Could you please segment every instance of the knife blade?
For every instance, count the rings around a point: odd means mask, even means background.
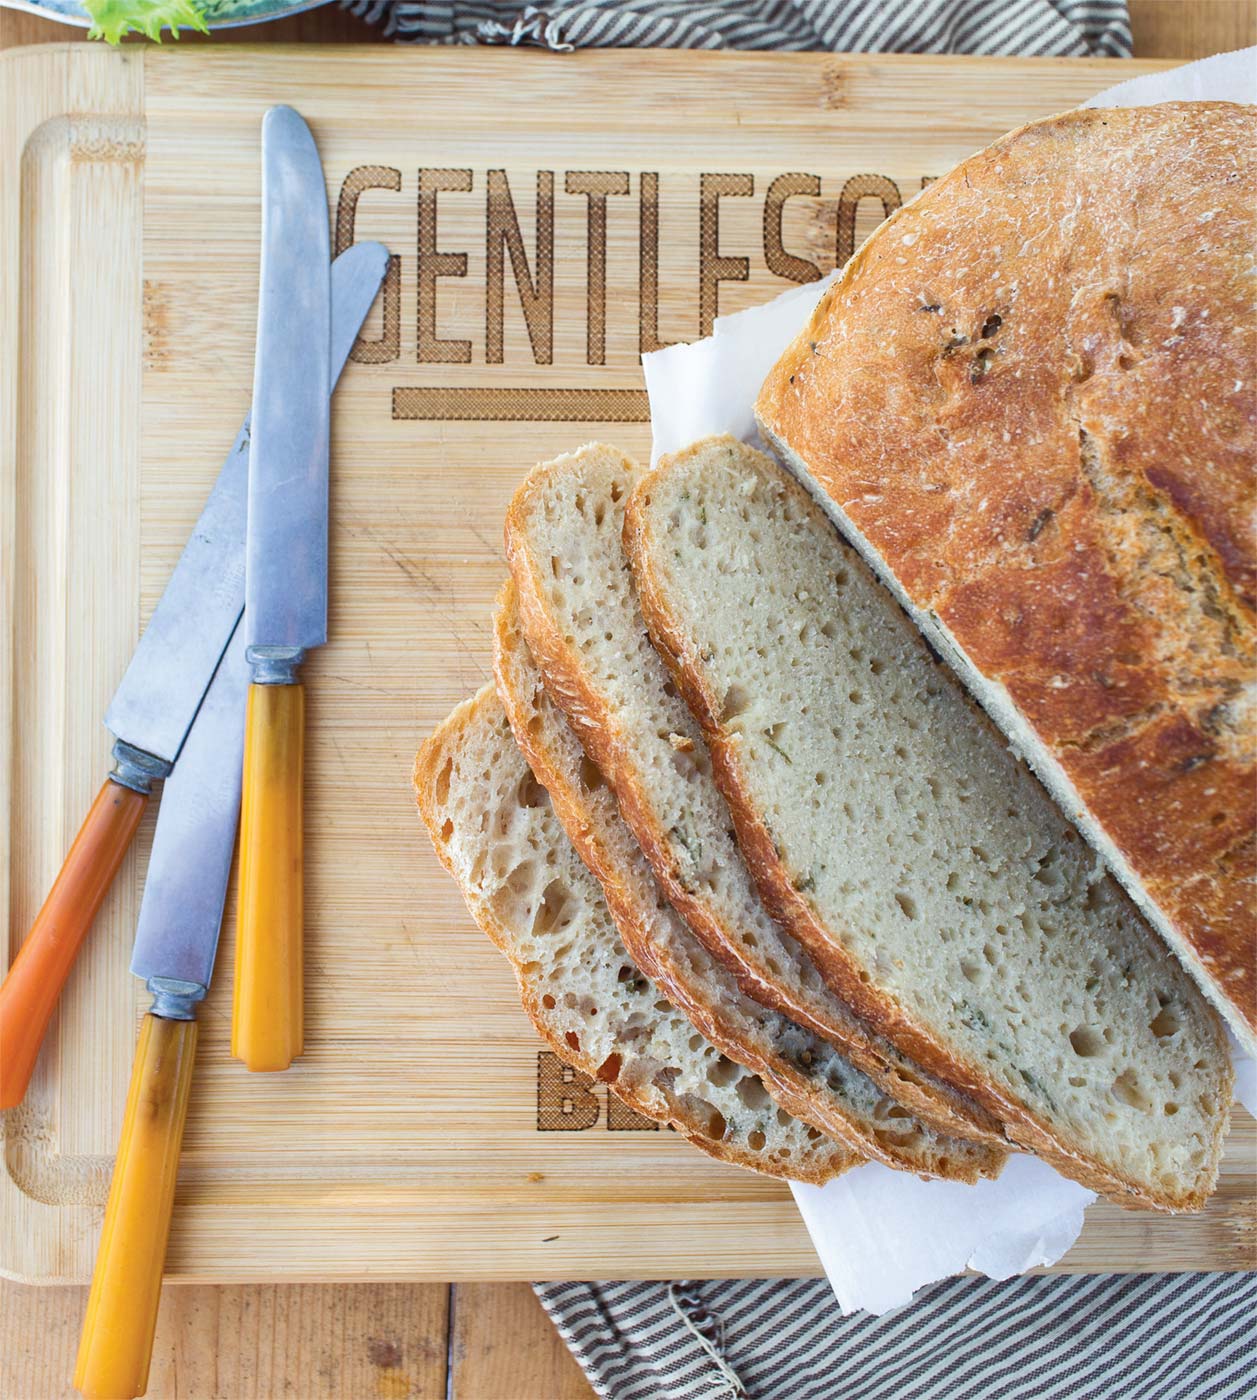
[[[251,423],[246,419],[106,713],[106,724],[115,737],[115,768],[103,785],[56,880],[0,990],[0,1109],[15,1106],[25,1093],[49,1019],[79,949],[132,839],[154,780],[169,774],[244,604],[245,542]],[[363,242],[343,252],[332,266],[333,317],[332,370],[338,379],[388,267],[388,252],[380,244]]]
[[[144,980],[156,998],[155,1014],[173,1015],[171,998],[202,999],[210,984],[240,812],[245,703],[249,671],[245,657],[244,628],[237,625],[172,774],[165,784],[138,919],[131,963],[132,974]]]
[[[237,626],[207,691],[163,794],[137,928],[131,971],[145,980],[154,1000],[142,1024],[76,1366],[75,1385],[88,1397],[142,1396],[147,1384],[182,1136],[189,1101],[197,1032],[194,1008],[208,991],[218,942],[240,810],[245,697],[249,683],[242,627]]]
[[[262,252],[253,394],[253,435],[249,480],[245,585],[247,641],[257,668],[259,650],[298,653],[326,642],[330,346],[327,203],[322,168],[310,129],[292,108],[276,107],[267,112],[263,125],[263,201]]]
[[[303,1049],[303,838],[304,690],[297,675],[306,650],[326,641],[327,631],[328,452],[329,448],[327,262],[328,219],[322,167],[311,132],[297,112],[285,106],[270,109],[263,121],[263,221],[246,551],[246,638],[251,680],[246,712],[241,844],[240,909],[233,1004],[232,1053],[252,1071],[284,1070]]]

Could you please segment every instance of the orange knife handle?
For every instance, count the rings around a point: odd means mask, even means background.
[[[143,1395],[147,1384],[183,1133],[189,1102],[197,1033],[195,1020],[169,1020],[149,1014],[144,1017],[137,1047],[122,1130],[79,1348],[73,1385],[89,1400],[126,1400]]]
[[[148,798],[146,794],[108,779],[103,784],[30,931],[0,989],[0,1108],[11,1108],[21,1101],[30,1079],[49,1020],[85,936],[100,907],[134,835]]]
[[[253,1071],[284,1071],[303,1049],[303,817],[304,691],[300,684],[251,684],[247,706],[243,775],[239,891],[231,1053]]]

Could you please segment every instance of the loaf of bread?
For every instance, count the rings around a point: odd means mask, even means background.
[[[616,800],[547,690],[522,634],[514,585],[508,582],[500,593],[494,627],[494,671],[498,693],[518,743],[579,855],[599,882],[629,955],[681,1012],[729,1059],[756,1071],[782,1108],[874,1161],[927,1176],[970,1182],[1000,1172],[1008,1154],[1003,1150],[941,1135],[898,1105],[827,1042],[741,993],[732,974],[710,955],[667,902],[645,858],[619,812]]]
[[[966,1089],[1008,1125],[1011,1136],[1074,1178],[1133,1208],[1198,1209],[1214,1187],[1233,1082],[1222,1025],[1186,972],[901,611],[801,485],[766,455],[723,437],[666,457],[629,497],[624,535],[647,625],[708,740],[716,780],[730,805],[741,847],[763,896],[842,996],[918,1062]]]
[[[756,407],[763,434],[794,471],[822,494],[833,517],[1022,753],[1253,1052],[1257,1054],[1257,841],[1254,463],[1257,459],[1257,323],[1252,294],[1257,231],[1257,109],[1221,103],[1177,103],[1145,108],[1077,111],[1019,129],[941,178],[874,232],[769,376]]]
[[[518,594],[523,630],[550,691],[616,795],[620,809],[671,902],[713,956],[731,968],[746,994],[828,1039],[894,1099],[940,1131],[1001,1143],[1004,1135],[991,1116],[958,1090],[922,1070],[861,1020],[826,986],[806,954],[765,910],[734,841],[729,811],[714,781],[706,742],[648,639],[621,542],[625,498],[642,473],[637,465],[614,448],[593,444],[535,468],[512,500],[506,523],[506,548]]]
[[[541,1035],[562,1059],[604,1083],[639,1113],[671,1124],[709,1155],[771,1175],[820,1184],[858,1163],[857,1154],[779,1109],[755,1074],[724,1058],[659,992],[628,958],[598,887],[563,832],[547,796],[523,760],[493,686],[487,686],[453,712],[420,749],[414,769],[414,793],[438,857],[458,883],[472,915],[513,966],[524,1008]]]

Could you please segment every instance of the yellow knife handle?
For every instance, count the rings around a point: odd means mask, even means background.
[[[303,1049],[303,823],[304,691],[300,684],[251,684],[246,716],[240,849],[240,874],[231,1053],[253,1071],[284,1071]]]
[[[123,1125],[76,1364],[74,1386],[89,1400],[126,1400],[143,1395],[147,1384],[183,1133],[189,1101],[197,1033],[196,1021],[167,1020],[150,1014],[144,1017],[137,1047]]]

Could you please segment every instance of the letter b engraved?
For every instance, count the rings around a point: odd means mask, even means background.
[[[587,1074],[567,1064],[551,1051],[542,1051],[537,1056],[537,1126],[539,1131],[578,1131],[590,1128],[597,1123],[600,1109],[598,1100],[593,1091],[594,1080]]]

